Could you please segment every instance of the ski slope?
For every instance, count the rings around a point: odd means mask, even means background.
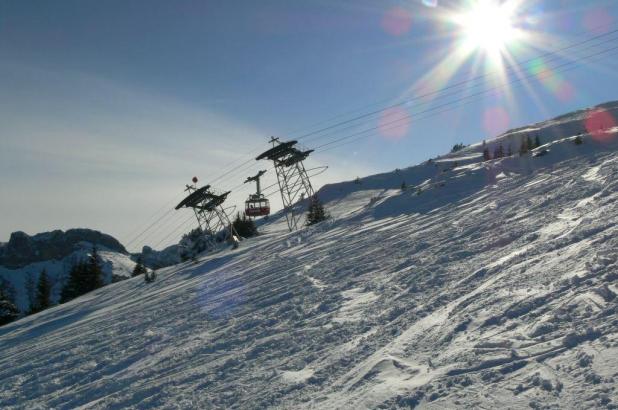
[[[327,186],[320,193],[334,219],[298,232],[286,233],[282,218],[275,216],[262,227],[263,236],[244,241],[239,249],[224,251],[159,271],[154,284],[135,278],[111,285],[69,302],[0,328],[0,408],[185,409],[244,409],[497,408],[615,408],[618,404],[616,381],[618,374],[618,182],[618,129],[607,130],[601,139],[583,133],[584,145],[575,145],[566,123],[575,122],[572,116],[534,126],[547,136],[549,154],[538,158],[528,155],[481,162],[478,145],[407,169]],[[398,189],[404,179],[409,189]]]

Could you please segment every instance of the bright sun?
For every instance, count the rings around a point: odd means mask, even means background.
[[[481,50],[488,54],[498,57],[502,54],[506,46],[517,38],[518,31],[513,24],[513,16],[514,12],[513,8],[509,6],[509,2],[500,2],[493,0],[476,0],[470,9],[464,12],[457,17],[456,22],[461,26],[463,38],[463,46],[468,51],[477,50]]]

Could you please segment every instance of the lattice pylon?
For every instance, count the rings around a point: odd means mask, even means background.
[[[219,195],[214,194],[207,186],[206,189],[198,199],[197,201],[193,201],[184,206],[192,209],[196,217],[198,224],[204,235],[209,249],[216,247],[216,237],[219,232],[226,231],[227,239],[238,235],[235,231],[230,219],[222,205],[229,192]],[[187,190],[192,194],[199,190],[194,186],[187,186]]]
[[[297,143],[294,141],[282,143],[276,138],[272,138],[270,142],[273,144],[273,148],[259,156],[255,159],[269,159],[273,161],[288,227],[290,231],[299,230],[299,225],[304,215],[303,210],[295,209],[294,206],[297,202],[314,195],[314,191],[308,174],[303,163],[303,162],[313,150],[301,151],[291,146]]]

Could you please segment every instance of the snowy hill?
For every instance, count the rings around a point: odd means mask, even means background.
[[[287,234],[276,215],[263,227],[264,235],[243,242],[240,248],[205,256],[196,263],[186,263],[160,270],[156,282],[146,285],[140,277],[121,282],[0,328],[0,407],[5,408],[267,408],[347,409],[372,408],[615,408],[618,403],[615,379],[618,375],[618,128],[586,129],[581,146],[574,143],[590,116],[583,111],[531,127],[542,136],[546,156],[523,155],[482,162],[480,144],[407,169],[325,187],[320,193],[334,219],[309,229]],[[404,180],[409,188],[398,189]]]

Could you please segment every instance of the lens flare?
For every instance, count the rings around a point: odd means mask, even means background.
[[[571,83],[570,83],[565,80],[561,80],[559,87],[556,93],[558,99],[564,102],[572,101],[574,99],[575,95],[575,90]]]
[[[394,7],[388,10],[387,10],[382,19],[382,28],[389,34],[396,36],[400,36],[406,34],[410,29],[412,25],[412,16],[409,11],[401,7]]]
[[[485,130],[491,135],[497,135],[507,130],[509,126],[510,122],[510,117],[507,111],[502,107],[493,107],[486,110],[483,117],[483,122]]]
[[[589,31],[594,34],[604,34],[608,32],[612,29],[613,19],[612,15],[604,8],[596,8],[592,10],[587,12],[584,17],[583,22],[584,27]]]
[[[407,111],[399,106],[394,108],[391,108],[383,112],[379,120],[378,128],[381,135],[385,138],[391,140],[399,140],[406,136],[409,130],[411,124],[410,117]]]
[[[221,319],[233,316],[239,307],[244,303],[245,295],[245,284],[240,277],[235,271],[230,275],[220,272],[215,273],[220,282],[216,285],[204,283],[199,287],[199,291],[196,297],[197,305],[206,313],[214,319]]]
[[[564,102],[571,101],[575,95],[575,90],[573,86],[558,73],[550,69],[541,58],[537,58],[529,63],[527,67],[529,73],[535,76],[537,80],[560,100]]]
[[[602,141],[607,141],[612,135],[609,131],[614,129],[617,125],[616,119],[612,115],[611,113],[603,109],[597,109],[590,112],[585,120],[585,127],[587,131],[595,140]]]

